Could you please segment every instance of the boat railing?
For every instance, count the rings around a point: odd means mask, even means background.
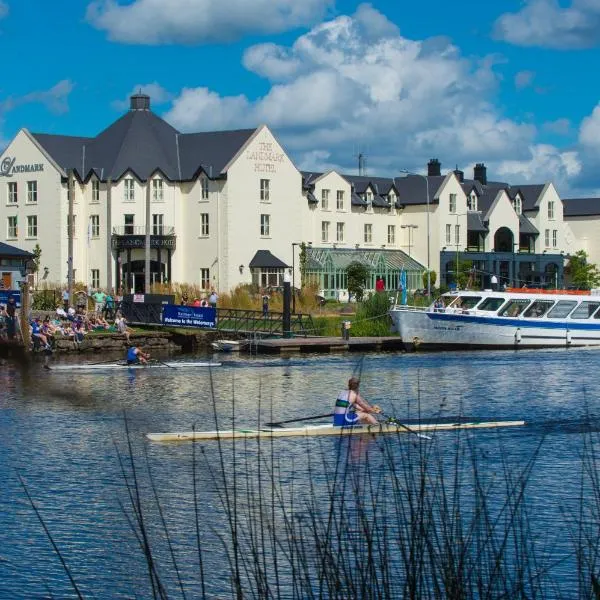
[[[434,310],[430,307],[419,306],[413,305],[395,304],[392,306],[392,310],[397,311],[409,311],[413,312],[416,311],[420,311],[424,312]]]

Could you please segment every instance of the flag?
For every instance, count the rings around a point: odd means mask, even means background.
[[[399,286],[401,291],[401,304],[406,305],[407,303],[407,279],[406,272],[403,268],[400,273],[400,282]]]

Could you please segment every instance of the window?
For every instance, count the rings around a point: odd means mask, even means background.
[[[266,237],[270,236],[270,215],[266,214],[260,214],[260,233],[261,237]]]
[[[160,202],[164,201],[163,183],[162,179],[152,179],[152,200],[156,202]]]
[[[124,234],[127,235],[133,235],[134,233],[134,214],[125,214],[124,217]]]
[[[364,224],[364,243],[372,243],[372,224]]]
[[[328,189],[322,189],[321,194],[321,209],[324,210],[329,210],[329,196],[330,190]]]
[[[164,214],[152,214],[152,235],[164,235]]]
[[[482,302],[480,306],[478,306],[478,310],[483,311],[497,311],[504,302],[503,298],[488,297]]]
[[[344,228],[345,224],[343,222],[339,222],[337,223],[336,240],[338,242],[343,242],[344,240]]]
[[[547,318],[558,318],[562,319],[567,317],[568,315],[578,303],[577,301],[566,300],[558,301],[552,310],[548,313]]]
[[[476,211],[477,209],[477,196],[474,192],[467,197],[467,207],[469,211]]]
[[[209,235],[209,214],[207,213],[202,213],[201,216],[201,236],[204,237],[208,237]]]
[[[558,232],[557,230],[553,230],[552,233],[552,244],[553,248],[557,248],[558,244]]]
[[[209,185],[208,180],[204,175],[200,177],[201,195],[201,199],[204,200],[208,200],[209,196]]]
[[[73,215],[72,218],[72,232],[71,232],[74,239],[76,236],[76,215]],[[69,215],[67,215],[67,219],[66,224],[67,230],[66,234],[68,239],[70,234],[69,229]]]
[[[553,220],[555,217],[555,204],[553,201],[549,201],[548,204],[548,219]]]
[[[31,215],[27,217],[27,226],[28,224],[27,233],[27,238],[37,238],[37,215]]]
[[[446,245],[450,245],[451,243],[451,226],[450,224],[446,224],[446,232],[445,237],[446,241]]]
[[[520,196],[517,196],[513,201],[513,206],[515,211],[518,215],[522,214],[522,202]]]
[[[100,198],[100,184],[98,180],[92,180],[92,195],[91,202],[95,203],[99,202]]]
[[[9,216],[7,219],[7,238],[11,239],[15,239],[18,237],[18,233],[17,216]]]
[[[591,317],[597,310],[600,306],[600,302],[594,302],[584,301],[575,309],[571,315],[570,319],[587,319]]]
[[[550,231],[551,230],[547,229],[545,231],[545,246],[548,247],[550,246]]]
[[[27,203],[37,203],[37,181],[28,181],[27,184]]]
[[[270,179],[260,179],[260,200],[264,202],[270,202]]]
[[[524,317],[529,318],[539,318],[543,317],[554,304],[554,301],[548,300],[534,301],[531,306],[524,312]]]
[[[134,180],[131,178],[125,178],[124,181],[124,201],[128,202],[132,202],[135,200],[134,187]]]
[[[321,238],[322,242],[328,242],[329,240],[329,231],[330,223],[327,221],[323,221],[322,224]]]
[[[16,204],[18,201],[18,197],[17,182],[9,182],[8,185],[8,203],[11,204]]]
[[[90,232],[91,238],[99,238],[100,234],[100,215],[90,215],[90,227],[91,231]]]
[[[456,213],[456,201],[457,195],[455,194],[450,194],[449,197],[449,212],[453,214]]]
[[[395,203],[396,197],[394,192],[392,191],[391,190],[388,194],[387,198],[390,205],[392,205]]]
[[[456,224],[458,225],[455,225],[455,243],[457,246],[460,245],[460,225]]]
[[[337,190],[336,206],[337,210],[344,210],[344,191],[342,190]]]
[[[99,288],[100,286],[100,273],[99,269],[91,269],[91,287],[94,288]]]
[[[208,289],[211,287],[210,276],[210,269],[208,268],[201,268],[200,273],[201,278],[200,276],[201,281],[200,284],[202,289]]]
[[[387,243],[391,245],[395,245],[396,241],[395,240],[395,225],[388,225],[387,230]]]

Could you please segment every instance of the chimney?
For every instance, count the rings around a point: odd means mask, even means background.
[[[484,163],[477,163],[474,168],[474,179],[478,181],[483,185],[487,185],[487,169]]]
[[[456,168],[454,171],[454,173],[460,183],[464,183],[464,173],[463,171],[458,169],[458,166],[456,166]]]
[[[150,96],[140,93],[132,95],[130,98],[130,110],[150,110]]]
[[[428,176],[440,176],[441,174],[441,165],[440,161],[436,158],[429,160],[427,167],[428,165]]]

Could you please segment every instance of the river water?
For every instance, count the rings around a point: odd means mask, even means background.
[[[555,587],[549,597],[574,597],[577,584],[567,517],[577,512],[582,494],[588,503],[586,486],[581,484],[582,454],[589,427],[581,424],[586,415],[600,415],[599,349],[467,353],[302,355],[290,358],[227,356],[220,368],[85,372],[44,371],[34,366],[27,374],[5,363],[0,370],[0,598],[76,598],[75,585],[84,597],[105,598],[152,597],[147,564],[134,530],[130,494],[134,475],[138,479],[144,518],[169,597],[231,598],[231,571],[220,535],[232,525],[226,505],[237,501],[223,492],[231,487],[218,476],[237,460],[248,474],[262,468],[257,445],[195,444],[153,444],[143,438],[149,432],[201,429],[228,428],[233,418],[238,425],[254,426],[258,423],[330,411],[335,394],[352,374],[360,374],[362,394],[390,414],[406,419],[465,416],[486,420],[526,420],[529,426],[500,431],[469,431],[462,438],[477,446],[481,474],[503,471],[507,459],[516,475],[543,444],[528,477],[527,495],[532,543],[546,552],[548,577]],[[318,467],[340,451],[338,438],[317,440],[281,439],[266,445],[276,479],[265,465],[260,477],[269,495],[277,480],[277,491],[292,499],[292,490],[310,490],[313,498],[327,497],[328,481]],[[458,444],[453,433],[437,434],[430,443],[407,435],[413,445],[432,443],[441,454],[450,455]],[[359,445],[349,449],[358,467],[372,449]],[[244,505],[257,490],[246,481],[237,502]],[[152,478],[169,534],[165,533],[150,484]],[[285,592],[288,574],[282,569],[279,596],[294,597]],[[171,550],[182,580],[169,565]],[[309,512],[298,501],[298,512]]]

